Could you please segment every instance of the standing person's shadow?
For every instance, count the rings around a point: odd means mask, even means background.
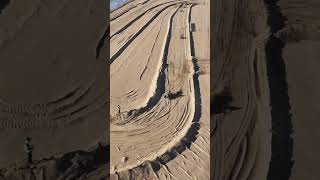
[[[183,96],[183,94],[181,90],[178,91],[174,93],[170,93],[169,92],[168,97],[170,100],[178,98],[182,96]]]
[[[225,113],[229,113],[236,110],[242,109],[242,107],[233,106],[232,104],[233,100],[231,93],[220,93],[222,94],[215,95],[213,99],[213,100],[210,101],[210,111],[214,113],[215,114]]]

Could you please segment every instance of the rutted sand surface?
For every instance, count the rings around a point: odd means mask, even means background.
[[[59,0],[41,1],[31,0],[29,1],[11,1],[1,10],[0,19],[0,103],[0,140],[1,144],[0,163],[1,168],[6,167],[15,163],[18,169],[20,165],[24,166],[26,158],[23,148],[25,136],[31,136],[34,147],[34,157],[35,163],[33,170],[39,170],[42,174],[30,175],[30,178],[44,179],[49,177],[58,179],[67,174],[71,178],[80,178],[79,171],[66,172],[69,166],[65,166],[62,171],[53,173],[59,166],[51,166],[47,164],[45,158],[49,158],[48,163],[54,163],[64,155],[70,153],[62,159],[71,159],[75,151],[92,151],[88,149],[99,142],[103,142],[103,149],[107,149],[105,132],[107,127],[106,119],[107,83],[106,69],[108,56],[104,49],[97,56],[98,48],[107,48],[98,44],[106,44],[103,36],[107,28],[106,23],[106,1],[68,0]],[[30,170],[26,172],[10,172],[17,175],[16,180],[28,174]],[[4,176],[2,169],[0,177],[8,177],[8,173]],[[45,171],[52,167],[52,171]]]
[[[213,6],[212,28],[212,58],[211,95],[211,111],[212,115],[211,120],[211,179],[216,180],[236,180],[240,179],[253,180],[267,179],[271,154],[271,110],[270,106],[268,77],[266,65],[265,42],[268,37],[269,30],[267,24],[267,15],[264,1],[256,0],[250,1],[225,0],[227,1],[215,1]]]
[[[318,81],[319,75],[319,10],[319,2],[315,0],[287,0],[265,1],[260,0],[248,1],[241,1],[228,0],[221,2],[215,1],[214,5],[213,30],[213,51],[212,64],[213,75],[211,79],[213,85],[212,93],[213,121],[210,129],[214,129],[211,140],[212,158],[212,179],[216,180],[227,179],[266,179],[274,180],[319,179],[317,168],[319,161],[319,145],[316,140],[319,136],[318,123],[319,116],[318,99],[319,85]]]
[[[112,178],[119,179],[141,178],[152,179],[175,179],[180,177],[192,179],[209,179],[209,103],[208,99],[209,87],[209,7],[208,0],[204,5],[203,1],[167,1],[163,0],[153,1],[140,1],[136,0],[111,13],[111,18],[125,9],[125,13],[111,21],[111,49],[110,60],[111,88],[110,92],[111,130],[111,168]],[[190,32],[190,23],[195,23],[197,28],[195,32]],[[116,113],[118,104],[121,108],[121,114]],[[195,172],[194,170],[199,167],[203,170]],[[200,18],[207,14],[207,19]],[[171,96],[167,97],[170,91]]]

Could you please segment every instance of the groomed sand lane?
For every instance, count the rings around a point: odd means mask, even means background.
[[[132,19],[130,19],[130,22],[122,26],[118,29],[111,29],[110,41],[114,45],[110,47],[110,51],[111,59],[113,62],[121,51],[122,52],[126,47],[129,47],[131,41],[141,33],[146,27],[150,23],[158,22],[156,21],[162,17],[158,18],[159,15],[163,15],[162,11],[164,11],[171,8],[174,5],[178,3],[176,2],[173,3],[167,3],[163,5],[155,6],[156,8],[149,9],[145,12],[146,14],[142,13]]]
[[[173,160],[167,163],[165,168],[161,168],[158,172],[160,179],[177,179],[181,178],[190,179],[209,179],[210,173],[208,170],[210,165],[208,160],[210,157],[210,149],[208,145],[210,137],[210,98],[208,93],[210,90],[210,84],[208,83],[210,78],[210,48],[208,39],[210,38],[209,28],[209,10],[210,6],[208,5],[209,1],[205,1],[206,5],[202,2],[192,7],[191,12],[192,16],[189,17],[191,22],[196,24],[196,31],[192,33],[194,45],[194,54],[197,59],[196,65],[200,66],[199,67],[198,77],[200,84],[201,106],[201,116],[199,122],[199,128],[196,140],[191,144],[190,148],[183,152]],[[195,162],[197,162],[198,166],[194,166]]]
[[[176,132],[172,129],[175,127],[181,129],[187,118],[188,117],[190,105],[188,104],[189,100],[188,93],[186,96],[173,101],[169,101],[165,98],[161,98],[158,104],[152,109],[142,114],[136,118],[129,120],[135,122],[121,127],[126,127],[124,131],[119,135],[118,136],[119,131],[118,129],[116,133],[111,133],[112,149],[114,145],[118,146],[122,145],[130,147],[131,146],[137,146],[131,152],[133,156],[130,156],[130,151],[125,153],[129,159],[128,163],[131,161],[135,162],[135,159],[130,160],[138,154],[143,157],[150,154],[150,152],[154,151],[158,151],[163,145],[170,142],[172,137],[174,137]],[[175,38],[180,40],[178,34],[175,35],[174,31],[172,31],[177,22],[174,18],[170,18],[172,24],[170,26],[168,34],[172,32],[172,42]],[[178,61],[182,58],[185,59],[185,56],[176,56],[181,58],[179,59],[173,59],[175,56],[175,52],[168,51],[168,60],[169,64],[175,60]],[[178,20],[178,16],[183,14],[176,13],[180,11],[175,10],[175,12],[171,17],[176,17]],[[177,44],[175,44],[170,42],[168,50],[172,48],[178,48],[173,46]],[[170,73],[166,73],[169,80],[171,78]],[[170,88],[168,87],[168,80],[166,84],[166,89]],[[189,90],[188,85],[183,89]],[[122,133],[128,134],[128,135],[124,137]],[[142,152],[147,151],[146,155]],[[111,125],[111,131],[113,132],[113,129]],[[129,142],[127,136],[131,139]],[[115,162],[112,158],[112,163]],[[159,132],[152,132],[156,130]],[[123,147],[119,147],[121,151],[122,148]],[[112,156],[114,158],[117,156]],[[121,157],[118,158],[121,160]]]
[[[114,113],[119,102],[125,101],[128,103],[120,104],[123,111],[133,109],[145,105],[148,100],[155,90],[158,76],[163,62],[162,60],[165,41],[169,24],[168,24],[170,16],[174,13],[174,9],[169,9],[168,12],[163,12],[163,19],[158,19],[146,29],[146,33],[145,37],[138,36],[135,40],[116,61],[111,64],[110,72],[111,76],[110,82],[112,89],[111,87],[110,105],[112,114]],[[127,70],[130,66],[130,71]]]

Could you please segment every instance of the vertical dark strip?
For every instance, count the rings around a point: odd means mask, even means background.
[[[288,180],[291,174],[291,170],[293,165],[292,157],[293,151],[293,140],[291,136],[292,132],[293,132],[292,127],[288,90],[286,78],[285,64],[281,55],[282,54],[282,50],[285,45],[282,41],[274,37],[271,37],[266,46],[267,61],[267,65],[269,81],[271,101],[272,129],[272,152],[268,175],[268,180]]]
[[[106,114],[105,118],[106,116],[107,125],[106,129],[107,139],[108,137],[107,142],[109,142],[106,153],[107,154],[107,158],[108,164],[106,167],[107,178],[109,179],[110,177],[110,142],[111,144],[110,137],[110,65],[111,65],[110,63],[106,63],[107,75],[107,90],[106,94],[107,98],[107,102],[106,109],[107,107]],[[110,4],[108,0],[107,3],[107,18],[106,16],[107,26],[106,32],[103,36],[103,37],[107,52],[107,57],[109,58],[105,60],[105,62],[109,62],[110,56],[110,14]]]
[[[97,60],[100,56],[101,49],[104,47],[106,39],[109,35],[110,34],[109,27],[107,27],[103,35],[98,43],[98,44],[96,48],[96,58]]]
[[[214,94],[215,84],[217,84],[219,67],[218,67],[216,62],[213,62],[218,60],[219,54],[219,41],[218,39],[222,16],[222,7],[223,1],[210,1],[210,180],[216,180],[223,176],[220,173],[220,167],[219,163],[220,159],[216,155],[220,154],[218,144],[220,139],[217,134],[218,130],[218,119],[214,115],[213,107],[214,105]]]
[[[272,35],[269,39],[266,45],[266,54],[268,77],[270,93],[272,124],[272,154],[267,179],[270,180],[288,180],[291,174],[293,163],[292,157],[293,153],[293,140],[291,136],[293,130],[290,109],[290,100],[288,94],[288,88],[286,70],[285,62],[282,56],[282,51],[285,46],[285,42],[284,42]],[[268,21],[272,34],[285,27],[284,20],[285,22],[285,17],[281,13],[280,7],[278,6],[276,1],[265,0],[267,8],[269,14]]]

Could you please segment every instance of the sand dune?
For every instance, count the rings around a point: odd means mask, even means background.
[[[165,179],[188,178],[209,179],[209,158],[209,102],[202,100],[209,91],[209,33],[209,16],[205,21],[199,18],[203,13],[209,15],[209,4],[198,1],[138,1],[133,1],[111,13],[110,38],[111,43],[110,66],[111,81],[110,85],[111,141],[110,149],[111,157],[110,171],[112,179],[143,179]],[[196,23],[199,30],[191,33],[191,23]],[[201,166],[201,171],[195,172],[193,171]],[[121,113],[116,112],[119,104]]]

